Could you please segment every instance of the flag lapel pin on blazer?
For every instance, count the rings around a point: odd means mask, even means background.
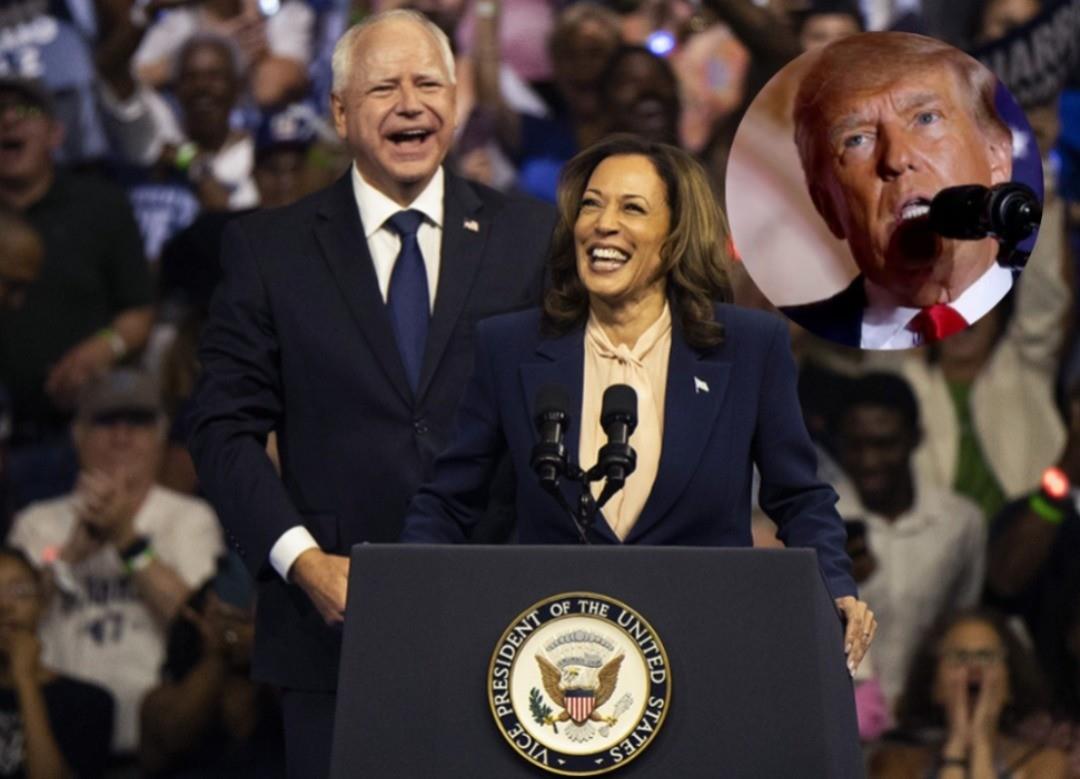
[[[473,219],[465,219],[463,226],[465,230],[476,233],[479,231],[479,225],[477,221]]]
[[[695,376],[694,379],[694,384],[695,394],[704,393],[709,393],[709,387],[707,383],[700,378]]]

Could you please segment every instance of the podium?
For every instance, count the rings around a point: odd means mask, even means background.
[[[588,592],[623,602],[647,621],[666,650],[670,697],[663,722],[647,747],[603,776],[650,777],[846,778],[864,776],[851,683],[844,660],[841,623],[821,578],[814,551],[649,547],[357,545],[352,552],[332,760],[332,777],[506,779],[558,775],[532,764],[514,750],[495,719],[488,686],[494,652],[510,626],[533,605],[560,593]]]

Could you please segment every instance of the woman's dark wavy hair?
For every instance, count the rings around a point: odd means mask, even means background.
[[[726,273],[728,234],[725,218],[713,195],[706,175],[700,164],[688,153],[673,146],[649,141],[627,134],[613,135],[582,151],[567,163],[561,175],[557,196],[558,217],[548,261],[552,283],[544,298],[542,326],[545,335],[564,335],[584,324],[588,316],[589,302],[587,291],[578,275],[573,231],[584,191],[595,168],[609,156],[640,155],[649,159],[664,184],[671,216],[669,233],[661,248],[661,270],[667,277],[668,296],[687,342],[695,348],[708,349],[723,343],[724,333],[722,325],[714,320],[714,301],[730,301],[730,289]]]
[[[908,674],[904,691],[897,704],[897,723],[900,730],[906,733],[915,733],[927,729],[938,729],[946,727],[945,712],[933,699],[933,694],[941,644],[948,632],[958,625],[969,622],[978,622],[990,626],[997,634],[1005,650],[1010,696],[1001,714],[998,730],[1011,734],[1026,717],[1046,709],[1048,701],[1045,683],[1033,654],[1017,637],[1000,612],[984,607],[978,607],[953,612],[940,621],[930,630],[917,651]]]

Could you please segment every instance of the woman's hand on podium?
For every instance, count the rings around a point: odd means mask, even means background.
[[[836,605],[842,614],[846,625],[844,645],[849,671],[853,677],[855,672],[872,641],[877,629],[877,623],[876,619],[866,603],[851,596],[845,596],[835,600]]]
[[[345,556],[328,554],[317,548],[312,548],[301,554],[294,562],[289,572],[289,579],[304,590],[324,620],[329,625],[339,624],[344,621],[350,560]]]

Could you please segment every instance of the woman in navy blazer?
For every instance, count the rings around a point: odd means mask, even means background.
[[[516,471],[518,532],[521,543],[577,543],[580,539],[576,524],[541,487],[529,461],[537,436],[535,402],[541,388],[559,384],[567,390],[571,415],[576,417],[588,392],[599,393],[603,388],[587,386],[587,328],[599,327],[606,343],[632,346],[663,317],[670,317],[670,351],[667,359],[659,458],[652,487],[628,529],[618,534],[602,511],[589,530],[592,542],[661,545],[751,546],[751,485],[754,464],[761,474],[759,505],[776,522],[785,545],[815,548],[827,586],[846,618],[849,668],[856,667],[877,629],[873,613],[857,597],[833,489],[817,480],[815,455],[801,415],[786,324],[778,317],[713,301],[728,298],[722,217],[700,165],[681,149],[628,136],[613,136],[580,153],[564,168],[551,259],[552,284],[541,309],[492,318],[477,326],[475,372],[460,407],[452,443],[436,461],[432,478],[411,501],[402,541],[446,543],[462,542],[486,505],[488,487],[501,455],[508,450]],[[578,464],[579,420],[573,420],[566,441],[569,461]],[[561,486],[570,505],[577,501],[564,482]]]

